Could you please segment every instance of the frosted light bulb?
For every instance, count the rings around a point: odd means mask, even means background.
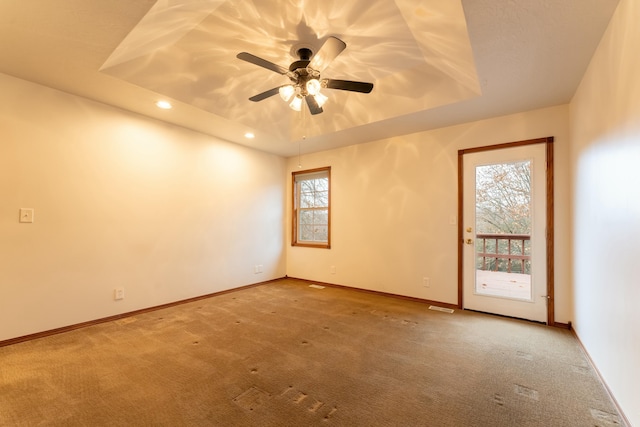
[[[314,95],[318,94],[321,88],[321,83],[316,79],[311,79],[307,81],[306,86],[307,91],[310,95]]]
[[[319,107],[321,107],[325,104],[328,99],[329,98],[319,92],[318,93],[314,95],[314,97]]]
[[[295,91],[294,87],[291,85],[284,85],[286,86],[281,86],[279,89],[279,93],[282,99],[286,102],[290,100],[293,95]]]
[[[289,104],[292,109],[296,111],[301,111],[302,103],[302,98],[298,96],[294,97],[290,104]]]

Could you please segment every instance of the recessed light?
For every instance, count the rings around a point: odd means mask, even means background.
[[[172,107],[171,103],[167,101],[157,101],[156,104],[156,106],[162,109],[171,109]]]
[[[251,132],[248,132],[244,134],[245,138],[251,139],[255,138],[255,134]]]

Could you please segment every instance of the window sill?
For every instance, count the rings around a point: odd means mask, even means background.
[[[317,248],[330,249],[330,244],[326,243],[306,243],[294,242],[290,245],[296,247],[306,247]]]

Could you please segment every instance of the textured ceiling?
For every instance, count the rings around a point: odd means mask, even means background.
[[[262,150],[286,156],[295,155],[303,138],[302,152],[316,151],[475,120],[569,102],[616,6],[617,0],[322,0],[157,0],[117,0],[103,1],[67,0],[0,1],[0,71],[5,73]],[[288,82],[284,76],[237,59],[235,54],[245,51],[286,67],[294,60],[295,47],[302,44],[316,51],[330,35],[342,39],[348,46],[322,73],[322,77],[368,81],[376,84],[371,95],[326,89],[329,99],[322,114],[294,113],[277,95],[255,104],[248,97]],[[173,101],[174,109],[161,112],[152,104],[163,97]],[[256,140],[244,140],[245,130],[256,133]]]

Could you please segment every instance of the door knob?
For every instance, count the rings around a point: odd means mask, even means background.
[[[470,227],[469,226],[466,230],[467,233],[471,233],[472,232],[472,228]]]
[[[465,244],[470,245],[471,245],[473,241],[471,240],[473,239],[466,239],[465,242]]]

